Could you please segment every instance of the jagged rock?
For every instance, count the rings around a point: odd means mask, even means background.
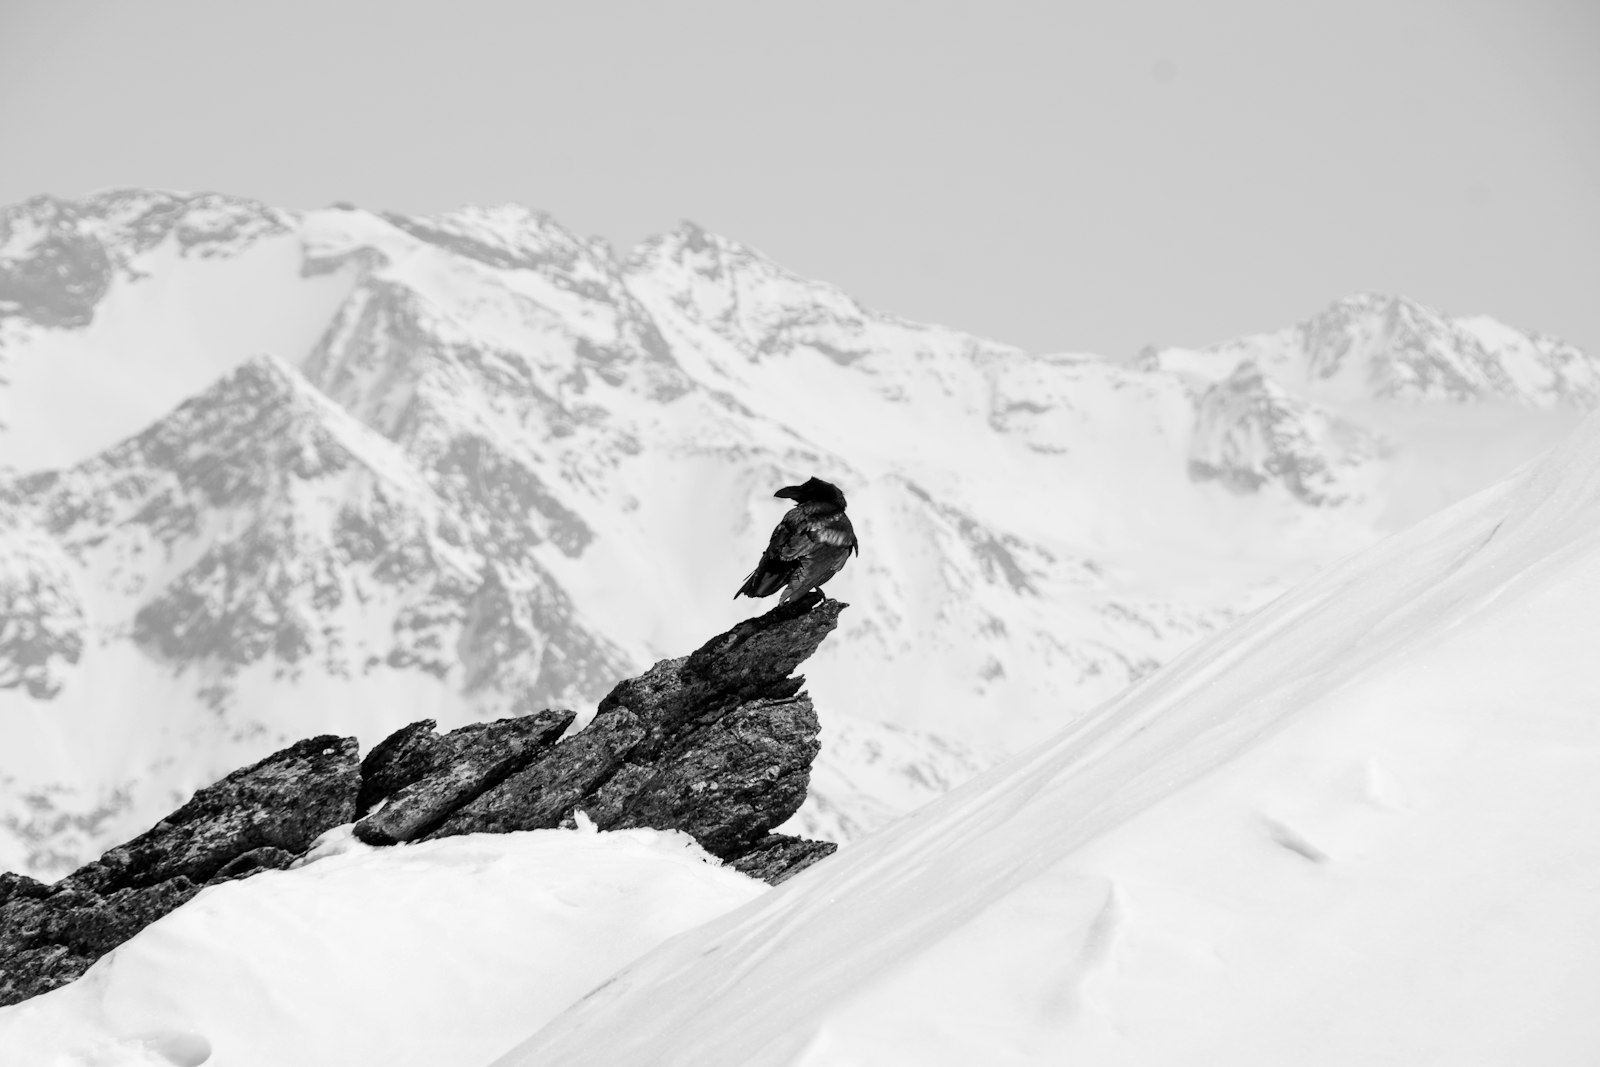
[[[457,811],[429,836],[440,837],[479,832],[509,832],[517,830],[551,828],[562,824],[583,799],[615,772],[629,751],[643,739],[645,732],[630,715],[612,715],[603,720],[598,716],[587,728]]]
[[[587,729],[558,742],[575,715],[563,709],[475,724],[439,736],[434,719],[412,723],[382,741],[359,764],[356,739],[324,735],[299,742],[204,788],[153,828],[50,886],[18,874],[0,874],[0,1006],[70,982],[108,951],[211,884],[288,866],[324,832],[364,814],[353,832],[372,845],[475,832],[551,828],[569,823],[580,809],[601,829],[640,827],[683,830],[736,869],[775,884],[834,851],[834,845],[769,832],[795,814],[805,797],[820,728],[802,677],[790,675],[836,626],[844,605],[814,592],[715,637],[689,656],[664,661],[611,689]]]
[[[105,896],[82,890],[56,890],[43,897],[14,898],[0,908],[0,995],[0,1005],[14,1003],[74,980],[99,958],[136,932],[190,899],[201,888],[186,878],[179,877],[146,889],[123,889]]]
[[[192,799],[144,833],[68,876],[59,884],[105,892],[126,887],[142,887],[183,875],[202,885],[234,858],[267,845],[296,853],[304,852],[318,835],[353,818],[359,786],[358,746],[355,739],[323,735],[298,742],[195,793]]]
[[[661,661],[642,675],[619,683],[601,702],[592,724],[455,812],[431,836],[555,827],[581,808],[600,829],[643,827],[686,830],[716,856],[735,859],[796,811],[804,800],[819,727],[809,696],[799,693],[805,679],[789,675],[836,626],[843,604],[813,593],[735,626],[686,657]]]
[[[0,1005],[13,1003],[73,980],[106,952],[193,896],[204,885],[287,864],[325,831],[354,818],[359,781],[357,740],[326,735],[301,741],[196,792],[188,802],[144,833],[49,887],[18,875],[0,875]]]
[[[297,854],[281,848],[267,846],[250,851],[237,857],[222,866],[210,881],[214,883],[246,877],[264,870],[276,870],[287,869],[297,857]]]
[[[413,753],[412,765],[432,764],[426,772],[395,790],[381,809],[357,821],[353,833],[367,844],[382,845],[412,840],[434,829],[458,807],[490,788],[549,748],[576,717],[569,711],[547,710],[534,715],[466,726],[437,739],[438,743],[427,747],[411,726],[400,732],[409,735],[391,750],[391,757],[379,765],[391,773]]]
[[[4,907],[11,900],[34,899],[47,895],[51,890],[47,884],[20,873],[7,871],[0,873],[0,907]]]
[[[808,839],[784,834],[768,834],[754,844],[751,850],[728,864],[746,875],[777,885],[812,864],[836,851],[838,846],[833,842]]]
[[[818,722],[809,698],[802,696],[779,700],[757,700],[744,703],[709,724],[686,733],[657,763],[625,765],[630,773],[642,765],[647,772],[616,775],[600,789],[586,811],[601,829],[672,826],[692,834],[708,851],[725,858],[742,855],[758,838],[796,812],[805,800],[812,762],[818,751]]]
[[[356,809],[363,815],[370,811],[382,800],[443,767],[454,753],[442,736],[436,734],[437,720],[424,719],[403,727],[375,745],[361,763],[361,783]]]

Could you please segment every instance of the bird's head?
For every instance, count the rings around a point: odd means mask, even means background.
[[[813,476],[800,485],[787,486],[774,493],[775,497],[794,499],[798,503],[824,502],[833,504],[842,510],[847,506],[844,495],[837,486]]]

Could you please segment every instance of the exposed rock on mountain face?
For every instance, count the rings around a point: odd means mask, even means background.
[[[1251,492],[1268,483],[1278,483],[1307,505],[1326,506],[1344,502],[1361,494],[1360,476],[1369,464],[1387,453],[1382,439],[1347,420],[1292,395],[1262,374],[1254,363],[1241,363],[1229,377],[1208,389],[1199,402],[1189,461],[1190,476],[1199,482],[1214,479],[1235,490]]]
[[[1239,338],[1199,351],[1174,349],[1144,354],[1141,366],[1197,372],[1215,381],[1228,375],[1240,364],[1252,361],[1281,385],[1319,400],[1376,400],[1408,404],[1498,401],[1533,407],[1572,407],[1588,411],[1600,403],[1600,368],[1573,345],[1545,335],[1515,330],[1485,316],[1454,317],[1404,297],[1367,293],[1341,299],[1305,321],[1282,330]]]
[[[127,631],[138,644],[180,671],[210,669],[212,701],[221,702],[241,669],[263,661],[290,675],[308,660],[337,677],[357,677],[383,665],[455,677],[493,711],[518,712],[573,695],[597,669],[625,670],[625,656],[573,618],[576,609],[529,552],[538,537],[514,538],[495,517],[521,505],[504,487],[477,500],[441,500],[391,445],[332,404],[280,360],[263,357],[250,361],[140,434],[85,464],[0,485],[0,506],[36,523],[74,558],[89,562],[118,587],[134,593]],[[0,578],[0,596],[17,604],[16,623],[0,633],[0,647],[17,646],[0,684],[25,684],[40,697],[52,695],[61,665],[75,662],[82,643],[68,584],[43,564],[24,575]],[[150,556],[186,563],[156,588],[148,588]],[[479,483],[511,480],[469,454],[465,461]]]
[[[785,355],[802,345],[846,366],[872,351],[864,335],[879,322],[915,330],[910,323],[871,313],[836,287],[804,280],[737,243],[708,232],[687,221],[676,230],[646,242],[635,252],[628,265],[633,274],[654,276],[677,308],[756,359]]]
[[[1346,376],[1361,379],[1372,397],[1386,400],[1467,402],[1494,399],[1541,406],[1570,405],[1589,410],[1600,400],[1600,381],[1591,362],[1575,347],[1546,336],[1523,334],[1481,317],[1453,318],[1413,301],[1387,295],[1363,294],[1340,301],[1296,328],[1299,345],[1306,354],[1306,372],[1312,380],[1331,380]]]
[[[118,272],[129,273],[132,258],[172,237],[182,255],[224,255],[263,237],[288,230],[286,215],[256,202],[217,194],[180,195],[154,191],[129,189],[108,191],[76,202],[39,195],[0,214],[0,314],[14,313],[46,327],[80,327],[92,321],[97,307]]]
[[[0,689],[20,687],[35,699],[47,700],[59,690],[62,672],[78,662],[83,649],[85,628],[82,608],[68,575],[69,567],[60,550],[43,538],[26,536],[21,530],[6,530],[7,520],[4,505],[0,503]]]
[[[586,729],[558,742],[575,715],[555,710],[464,727],[440,736],[432,719],[413,723],[380,742],[358,765],[356,739],[321,736],[302,741],[206,788],[148,831],[52,885],[13,873],[0,873],[0,1004],[17,1002],[75,979],[102,955],[211,884],[287,866],[307,851],[318,836],[367,812],[354,826],[355,837],[374,845],[484,831],[497,832],[573,825],[580,812],[599,829],[640,827],[683,830],[739,871],[776,884],[834,851],[834,844],[770,833],[798,810],[805,797],[820,728],[802,677],[790,675],[837,625],[843,605],[814,593],[722,633],[688,656],[660,662],[643,675],[618,683]]]

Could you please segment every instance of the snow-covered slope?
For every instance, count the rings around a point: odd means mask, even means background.
[[[1589,652],[1600,626],[1600,418],[1592,418],[1554,454],[1525,472],[1339,565],[1207,642],[1054,738],[805,873],[762,899],[656,949],[557,1018],[497,1064],[1001,1064],[1081,1062],[1101,1064],[1588,1063],[1600,1045],[1600,903],[1600,722],[1593,711],[1600,664]]]
[[[359,1063],[423,1067],[482,1065],[514,1044],[531,1016],[553,1016],[629,960],[660,941],[759,896],[767,886],[721,866],[684,834],[639,830],[600,834],[554,831],[469,836],[376,851],[357,842],[336,830],[315,863],[213,887],[140,933],[70,985],[0,1011],[0,1049],[7,1064],[113,1067],[221,1067],[335,1067]]]
[[[1586,1064],[1600,1043],[1600,904],[1600,728],[1592,709],[1600,666],[1587,652],[1600,625],[1600,416],[1553,456],[1514,479],[1354,557],[1190,652],[1064,732],[773,890],[716,866],[678,834],[553,831],[459,838],[372,851],[334,830],[305,865],[211,888],[118,948],[76,983],[0,1011],[0,1047],[23,1062],[127,1067],[375,1062],[432,1065],[1094,1064]]]
[[[527,208],[470,208],[424,219],[344,207],[293,214],[235,198],[121,191],[74,202],[38,198],[0,214],[0,465],[0,598],[0,739],[27,758],[0,759],[0,864],[52,876],[154,818],[201,781],[313,731],[357,732],[366,742],[425,715],[448,725],[549,701],[584,708],[618,676],[688,649],[764,603],[728,601],[783,508],[772,490],[815,473],[844,485],[864,551],[827,589],[853,606],[807,673],[830,736],[807,825],[843,836],[874,826],[978,766],[1044,736],[1341,555],[1482,483],[1481,473],[1445,479],[1461,442],[1428,452],[1270,379],[1207,381],[1158,361],[1136,368],[1089,356],[1042,355],[868,310],[832,286],[793,275],[750,249],[687,224],[622,258]],[[1503,329],[1472,365],[1538,350],[1573,384],[1593,369],[1585,358]],[[1462,436],[1503,464],[1511,454],[1476,432]]]
[[[247,358],[267,352],[295,361],[316,338],[350,287],[349,274],[303,275],[304,255],[294,216],[256,202],[212,194],[188,196],[144,190],[117,190],[76,202],[39,197],[0,211],[0,421],[0,471],[35,471],[77,463],[143,428]]]

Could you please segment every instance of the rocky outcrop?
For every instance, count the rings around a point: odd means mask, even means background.
[[[667,660],[613,687],[586,728],[562,739],[575,714],[561,709],[471,725],[440,735],[433,720],[414,722],[381,741],[358,764],[356,739],[324,736],[302,741],[201,790],[155,827],[50,886],[18,874],[0,874],[0,1004],[13,1003],[73,980],[105,953],[209,885],[291,865],[323,832],[354,820],[354,836],[375,846],[469,833],[573,826],[580,812],[601,830],[640,827],[686,831],[711,853],[743,873],[776,884],[831,853],[835,845],[770,832],[800,809],[819,747],[817,716],[795,670],[836,626],[844,605],[814,592],[722,633],[688,656]]]
[[[363,764],[364,798],[381,807],[362,818],[354,827],[355,836],[368,844],[383,845],[413,840],[433,831],[462,805],[475,798],[539,756],[565,731],[575,717],[572,712],[547,710],[537,714],[464,727],[441,737],[433,733],[434,722],[427,719],[404,728],[376,747]]]
[[[0,874],[0,1004],[13,1003],[73,980],[106,952],[193,896],[204,886],[287,864],[324,832],[353,818],[360,783],[355,739],[321,736],[299,742],[198,791],[188,802],[140,836],[112,850],[51,886],[13,873]]]
[[[775,836],[769,832],[796,812],[805,799],[812,762],[818,751],[818,722],[802,678],[791,674],[836,626],[843,604],[813,594],[741,623],[685,657],[661,661],[644,674],[618,683],[602,701],[588,727],[563,740],[556,740],[575,718],[571,712],[557,711],[469,726],[441,736],[430,719],[409,725],[375,746],[362,765],[361,807],[370,810],[353,828],[358,839],[377,845],[471,833],[544,829],[573,824],[579,810],[600,830],[639,827],[684,830],[713,854],[734,864],[753,852],[767,857],[750,863],[748,872],[774,882],[833,850],[831,844]]]
[[[748,876],[776,885],[821,859],[833,853],[837,847],[834,843],[789,835],[769,833],[758,839],[750,850],[728,864]]]
[[[789,675],[836,626],[843,605],[815,594],[798,599],[721,634],[687,657],[662,661],[639,677],[622,681],[602,700],[590,726],[457,810],[432,836],[476,832],[498,832],[556,826],[581,808],[600,829],[647,827],[684,829],[717,856],[731,860],[751,850],[766,832],[791,816],[804,800],[811,762],[818,751],[818,723],[809,697],[800,692],[805,679]]]

